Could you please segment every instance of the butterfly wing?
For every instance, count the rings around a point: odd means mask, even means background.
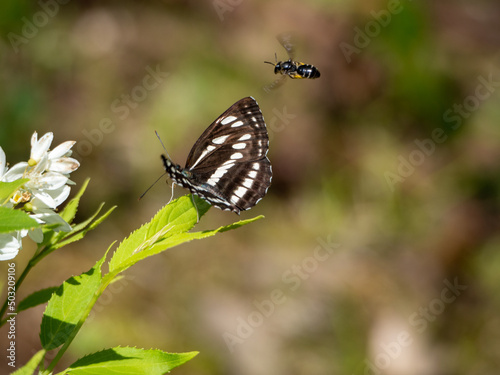
[[[237,102],[216,119],[201,135],[191,150],[187,159],[185,170],[191,173],[191,181],[195,188],[194,192],[212,204],[220,208],[237,212],[251,208],[265,195],[270,184],[272,176],[271,164],[267,156],[269,140],[265,122],[257,102],[250,96]]]

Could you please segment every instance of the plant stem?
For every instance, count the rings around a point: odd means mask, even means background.
[[[15,288],[16,294],[18,291],[20,286],[32,268],[47,255],[51,253],[50,247],[49,247],[38,251],[38,250],[28,263],[20,276],[16,282]],[[6,296],[5,302],[0,310],[0,317],[3,317],[7,309],[8,305],[8,300]],[[6,323],[7,319],[6,317],[0,321],[0,327]]]
[[[31,269],[36,263],[37,262],[33,263],[33,260],[37,257],[35,256],[29,261],[26,267],[17,281],[16,280],[15,287],[15,291],[17,292],[24,279],[25,279],[27,275]],[[6,298],[4,303],[0,311],[0,317],[3,317],[7,309],[8,305],[8,299]],[[6,322],[6,318],[0,321],[0,328]]]

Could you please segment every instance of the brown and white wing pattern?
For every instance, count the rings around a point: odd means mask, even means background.
[[[166,157],[162,155],[165,168],[175,183],[189,189],[192,193],[198,195],[209,203],[223,210],[228,210],[238,213],[243,210],[249,209],[259,202],[266,194],[272,180],[272,170],[267,154],[269,147],[269,140],[265,122],[257,102],[251,97],[247,97],[235,103],[212,123],[202,134],[191,149],[184,168],[174,164]]]

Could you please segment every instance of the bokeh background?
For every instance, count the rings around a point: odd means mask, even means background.
[[[92,214],[100,202],[118,206],[112,216],[86,239],[49,256],[29,275],[18,295],[18,300],[38,289],[58,285],[71,276],[87,271],[110,245],[150,219],[171,197],[164,177],[140,202],[136,199],[163,171],[159,156],[163,151],[153,132],[157,129],[174,160],[182,165],[192,145],[205,128],[232,103],[250,94],[258,100],[267,123],[271,140],[269,156],[273,165],[273,183],[266,197],[242,219],[264,214],[265,218],[240,229],[179,247],[136,265],[104,295],[58,367],[60,371],[81,356],[110,346],[125,345],[175,352],[201,351],[197,358],[173,371],[177,374],[291,375],[296,374],[379,374],[400,375],[497,374],[500,363],[500,238],[499,234],[500,142],[500,4],[496,1],[263,1],[239,0],[189,1],[40,1],[3,1],[0,6],[0,85],[0,143],[11,164],[28,159],[31,133],[55,132],[54,146],[66,140],[78,140],[75,150],[82,167],[71,176],[78,186],[89,176],[92,180],[79,208],[80,221]],[[287,58],[274,36],[281,32],[293,32],[296,37],[297,60],[316,65],[322,76],[316,80],[291,80],[267,95],[261,88],[275,80],[272,67],[262,61]],[[38,350],[42,306],[18,315],[17,361],[21,365]],[[214,228],[238,220],[234,214],[211,208],[196,229]],[[19,274],[35,249],[28,239],[15,261]],[[6,348],[6,329],[2,329],[0,341]],[[176,196],[187,193],[177,187]]]

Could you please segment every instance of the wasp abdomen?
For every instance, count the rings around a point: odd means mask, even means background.
[[[311,79],[318,78],[320,77],[320,73],[318,69],[312,65],[307,64],[303,64],[298,66],[297,70],[297,74],[301,76],[303,78],[307,78]]]

